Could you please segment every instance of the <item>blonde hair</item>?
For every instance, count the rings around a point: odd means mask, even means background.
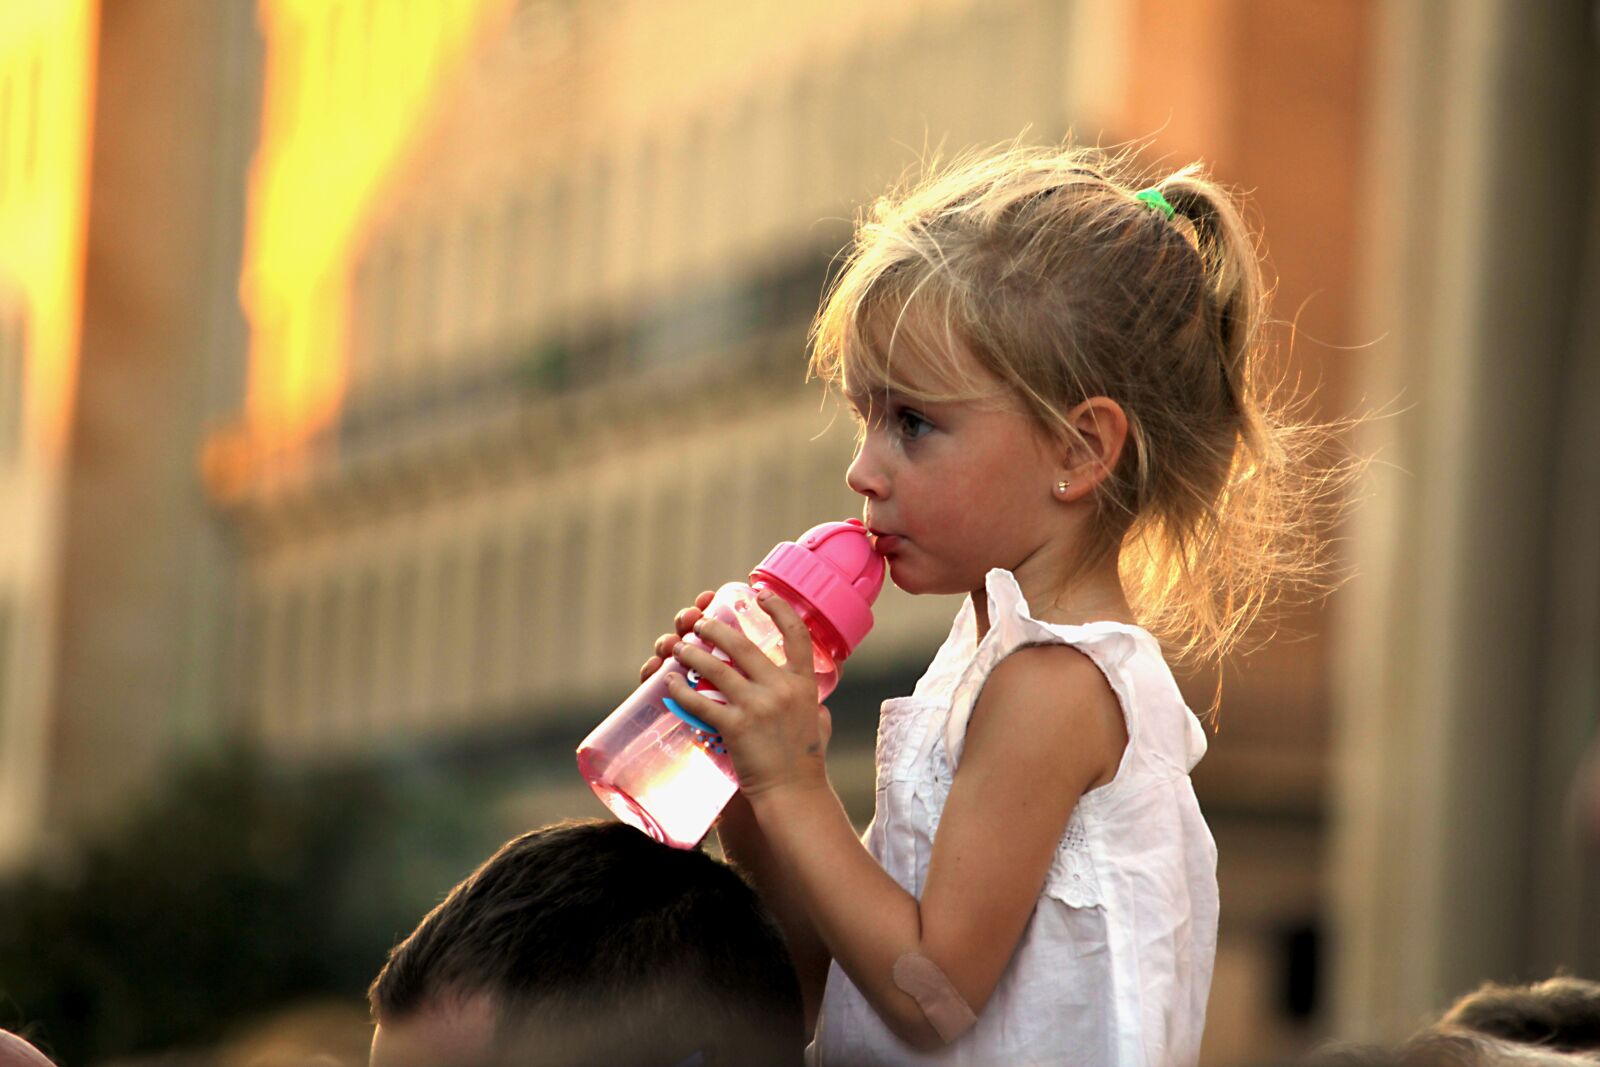
[[[1193,163],[1153,183],[1176,211],[1173,216],[1138,199],[1128,155],[1078,147],[1010,147],[992,153],[967,155],[879,198],[858,221],[852,246],[811,327],[809,373],[855,396],[891,388],[917,401],[1019,406],[1045,441],[1066,442],[1077,436],[1064,414],[1087,397],[1108,396],[1124,408],[1130,429],[1121,459],[1098,488],[1100,536],[1085,564],[1115,551],[1124,588],[1142,624],[1163,640],[1179,660],[1216,659],[1232,649],[1255,619],[1289,587],[1318,592],[1325,576],[1323,520],[1336,508],[1352,465],[1318,462],[1333,429],[1301,417],[1306,400],[1293,401],[1264,368],[1266,298],[1256,245],[1233,198]],[[917,388],[894,373],[893,355],[899,345],[930,375],[932,384]]]

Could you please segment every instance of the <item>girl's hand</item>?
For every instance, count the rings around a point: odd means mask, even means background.
[[[691,631],[694,624],[699,621],[704,610],[714,598],[715,592],[707,589],[695,598],[694,606],[683,609],[674,618],[675,634],[662,634],[654,643],[654,655],[643,664],[640,671],[640,682],[644,681],[656,673],[682,638]]]
[[[707,616],[692,626],[700,641],[719,649],[731,658],[731,665],[690,641],[679,642],[673,654],[686,667],[697,672],[729,701],[724,704],[693,691],[681,676],[671,675],[668,692],[684,709],[716,729],[723,738],[743,793],[749,798],[783,785],[826,783],[825,748],[831,729],[828,713],[818,702],[811,633],[790,604],[774,594],[758,600],[782,634],[786,663],[779,667],[736,627]]]

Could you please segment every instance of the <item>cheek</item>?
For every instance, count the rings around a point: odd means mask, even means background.
[[[962,470],[939,479],[930,486],[926,519],[935,534],[944,540],[954,542],[991,527],[995,519],[1009,516],[1014,510],[1006,492],[1005,475],[993,471],[981,472]]]
[[[998,471],[960,471],[932,487],[924,500],[926,505],[914,517],[930,548],[936,549],[940,557],[960,569],[982,570],[998,559],[1014,555],[1019,543],[1026,542],[1037,523],[1024,496],[1028,487],[1021,472],[1006,473],[1003,464]]]

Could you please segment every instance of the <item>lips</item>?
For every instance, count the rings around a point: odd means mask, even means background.
[[[894,550],[899,544],[901,538],[897,535],[868,527],[873,537],[875,550],[880,554],[886,554]]]

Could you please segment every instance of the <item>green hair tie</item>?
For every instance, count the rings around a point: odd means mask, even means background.
[[[1155,209],[1162,211],[1165,217],[1169,220],[1175,215],[1175,207],[1168,201],[1157,187],[1153,186],[1136,193],[1135,198]]]

